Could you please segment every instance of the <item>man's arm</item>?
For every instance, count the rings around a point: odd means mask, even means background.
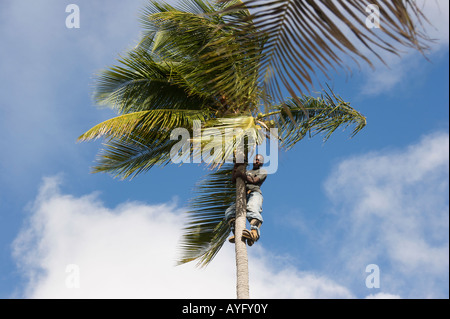
[[[252,177],[253,176],[246,175],[244,179],[245,180],[249,183],[252,184],[256,184],[260,182],[260,178],[256,176]]]
[[[242,179],[248,183],[253,184],[257,184],[261,181],[260,177],[256,176],[252,176],[248,175],[236,170],[236,168],[234,168],[233,171],[233,175],[232,179],[234,183],[237,177],[241,177]]]

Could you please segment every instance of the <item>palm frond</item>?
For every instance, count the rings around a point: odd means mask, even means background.
[[[162,109],[137,112],[121,115],[98,124],[80,136],[77,141],[86,141],[96,139],[101,137],[114,138],[120,138],[124,136],[129,136],[133,135],[138,136],[144,140],[150,140],[159,137],[154,134],[166,134],[175,128],[185,128],[189,129],[193,127],[194,121],[198,121],[203,122],[210,118],[210,113],[204,110]]]
[[[123,179],[131,179],[149,170],[154,166],[164,166],[170,163],[172,159],[170,155],[171,150],[177,142],[168,138],[164,138],[152,141],[152,144],[146,144],[137,137],[133,138],[129,137],[124,137],[119,139],[112,139],[102,144],[103,148],[97,156],[96,164],[93,168],[92,173],[104,172]]]
[[[119,60],[119,66],[114,66],[104,71],[98,76],[94,95],[96,102],[100,105],[108,105],[117,110],[121,114],[161,108],[182,109],[200,109],[206,107],[205,105],[211,105],[212,100],[195,94],[189,90],[189,86],[178,71],[177,64],[170,61],[157,62],[151,54],[142,50],[137,49],[128,53],[128,56]]]
[[[142,19],[145,30],[143,40],[139,45],[140,49],[150,51],[164,61],[178,61],[181,68],[180,72],[192,92],[201,95],[207,94],[223,97],[222,103],[229,109],[237,111],[256,105],[259,98],[259,89],[257,83],[259,68],[257,57],[260,53],[263,41],[259,41],[259,49],[255,51],[254,42],[249,46],[247,42],[240,43],[237,38],[233,27],[224,27],[229,17],[248,16],[248,11],[242,10],[221,16],[215,14],[223,5],[212,5],[200,0],[184,1],[181,8],[162,5],[152,1],[144,12]],[[251,50],[243,54],[245,44]],[[239,1],[232,1],[233,5]]]
[[[132,178],[141,173],[147,171],[155,165],[163,166],[169,164],[173,158],[172,150],[179,140],[173,140],[171,134],[175,128],[185,128],[191,136],[195,121],[204,122],[209,116],[206,111],[188,110],[158,110],[137,112],[123,115],[106,121],[97,125],[79,137],[80,142],[103,137],[107,139],[97,158],[97,163],[92,172],[107,172],[112,174],[116,177],[127,178]],[[190,143],[188,139],[182,143]]]
[[[232,163],[235,159],[239,162],[244,162],[244,158],[235,158],[235,151],[238,154],[252,154],[256,149],[256,147],[262,143],[265,137],[265,132],[260,125],[256,124],[256,119],[252,116],[241,115],[232,117],[222,118],[217,118],[207,121],[201,129],[200,135],[191,139],[193,145],[198,145],[197,149],[201,146],[202,152],[194,152],[194,160],[199,161],[198,157],[201,156],[204,163],[214,168],[220,167],[225,163]]]
[[[344,129],[351,125],[354,126],[351,136],[352,137],[364,128],[366,124],[366,118],[360,113],[351,107],[349,103],[344,101],[341,97],[337,96],[331,91],[317,98],[306,96],[298,97],[295,99],[289,99],[284,103],[273,108],[271,112],[259,116],[258,119],[277,129],[281,147],[287,150],[291,148],[308,134],[314,135],[319,134],[324,134],[324,141],[328,140],[333,133],[340,127]]]
[[[225,210],[235,201],[236,190],[235,185],[231,181],[232,169],[232,165],[226,165],[219,170],[208,174],[202,181],[198,183],[195,191],[197,195],[190,201],[190,209],[187,213],[187,219],[179,245],[181,254],[177,263],[182,264],[196,260],[198,266],[204,267],[210,263],[220,250],[231,230],[229,225],[225,222],[224,217]]]
[[[240,36],[241,42],[253,42],[247,34],[266,36],[267,40],[264,47],[264,57],[261,64],[261,79],[265,84],[266,92],[278,101],[284,100],[283,88],[287,90],[293,98],[308,92],[313,84],[314,78],[318,79],[316,72],[318,71],[328,77],[330,68],[336,70],[337,68],[350,69],[349,64],[342,56],[349,56],[357,65],[361,61],[373,66],[372,58],[360,48],[365,48],[384,63],[379,51],[386,51],[398,54],[402,48],[409,47],[425,52],[429,39],[424,32],[423,24],[428,21],[414,0],[344,0],[340,1],[326,0],[247,0],[242,3],[225,9],[218,14],[225,14],[230,11],[246,9],[253,13],[247,17],[228,22],[241,30]],[[365,9],[370,5],[377,5],[381,14],[380,29],[371,29],[365,25],[369,14]],[[217,0],[221,3],[227,3],[227,0]],[[251,25],[242,22],[254,21]]]

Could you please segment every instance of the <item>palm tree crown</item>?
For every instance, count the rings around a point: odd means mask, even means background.
[[[247,9],[223,11],[242,2],[238,0],[212,4],[202,0],[183,1],[178,8],[152,0],[143,10],[141,19],[144,32],[139,44],[119,60],[119,64],[102,72],[97,78],[95,98],[98,104],[107,105],[117,111],[118,116],[95,126],[79,137],[80,142],[104,137],[104,146],[93,172],[107,172],[122,178],[131,178],[150,169],[155,165],[164,166],[172,162],[172,149],[179,141],[170,137],[175,128],[185,129],[192,138],[196,126],[200,125],[200,139],[191,138],[186,141],[190,154],[198,156],[205,147],[222,148],[222,151],[209,157],[205,164],[215,169],[197,186],[198,195],[192,199],[191,208],[180,245],[182,253],[178,263],[196,260],[200,266],[207,265],[220,250],[230,230],[223,220],[225,210],[235,199],[235,186],[231,181],[231,166],[225,163],[227,158],[232,156],[244,134],[255,137],[252,143],[259,144],[265,139],[275,138],[268,129],[276,129],[276,139],[282,149],[289,149],[308,134],[322,133],[326,140],[339,127],[353,125],[352,136],[366,126],[366,118],[330,90],[319,97],[300,96],[276,103],[263,87],[260,77],[267,35],[258,31],[252,23],[251,16]],[[215,135],[222,135],[227,128],[240,132],[223,146],[222,139],[214,139]],[[234,22],[241,19],[246,28],[246,38],[240,37],[241,24],[238,28]]]

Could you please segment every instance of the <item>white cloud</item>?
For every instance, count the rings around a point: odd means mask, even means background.
[[[384,92],[388,92],[402,83],[407,75],[413,70],[417,71],[419,63],[426,61],[422,56],[418,57],[415,55],[411,56],[402,57],[392,56],[385,56],[383,58],[387,66],[378,61],[375,61],[373,70],[368,67],[364,67],[365,81],[361,89],[362,94],[371,96],[380,94]]]
[[[429,37],[435,40],[435,44],[433,48],[435,51],[443,49],[448,49],[449,43],[449,1],[443,0],[436,0],[432,1],[426,0],[421,0],[418,4],[423,10],[424,14],[430,22],[432,24],[427,26],[426,31]]]
[[[355,298],[354,294],[348,289],[323,275],[308,271],[301,271],[282,261],[280,257],[267,251],[262,248],[258,247],[255,254],[257,267],[252,267],[251,282],[251,286],[254,291],[254,298],[267,298],[267,292],[269,292],[270,298],[279,298],[283,299],[294,298]]]
[[[95,194],[79,197],[63,194],[59,190],[60,179],[54,177],[45,179],[34,204],[30,208],[30,218],[14,242],[14,255],[20,270],[27,282],[24,291],[24,298],[235,298],[235,270],[234,251],[232,245],[225,245],[214,261],[205,269],[197,269],[191,264],[175,267],[176,249],[182,223],[182,212],[171,204],[151,205],[134,202],[125,203],[113,209],[106,207]],[[302,272],[280,262],[277,268],[273,266],[274,255],[267,259],[268,252],[256,245],[249,250],[251,296],[255,298],[349,298],[354,297],[346,288],[319,274]],[[69,288],[73,283],[79,273],[79,288]]]
[[[340,163],[325,184],[326,191],[336,210],[338,222],[337,228],[344,232],[342,247],[338,255],[350,273],[355,273],[363,264],[380,263],[382,286],[392,291],[400,291],[402,296],[418,298],[448,294],[448,287],[442,286],[442,281],[448,279],[449,261],[449,214],[448,193],[449,137],[448,133],[438,133],[426,136],[419,142],[404,150],[377,152],[348,159]]]
[[[366,297],[365,299],[400,299],[400,296],[396,295],[389,294],[385,293],[378,293],[376,294],[372,294]]]

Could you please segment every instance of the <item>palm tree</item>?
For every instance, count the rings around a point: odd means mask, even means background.
[[[103,71],[98,77],[94,96],[98,104],[110,106],[120,115],[95,126],[79,137],[80,142],[104,137],[104,146],[93,172],[106,172],[123,179],[130,178],[147,171],[155,165],[164,166],[187,155],[174,150],[187,151],[188,159],[203,163],[212,170],[198,186],[197,196],[192,199],[180,246],[182,251],[178,264],[196,261],[198,266],[207,266],[218,253],[230,232],[230,226],[224,221],[224,212],[231,203],[236,202],[236,234],[237,298],[249,298],[247,254],[245,242],[240,239],[245,224],[245,184],[240,177],[232,184],[231,177],[233,165],[245,173],[246,161],[239,160],[249,158],[256,146],[267,140],[278,143],[282,149],[288,150],[304,137],[321,133],[325,140],[339,127],[353,126],[353,136],[366,125],[366,119],[346,102],[329,90],[318,97],[300,96],[276,104],[266,93],[258,80],[267,36],[251,26],[250,13],[245,9],[235,10],[220,14],[215,14],[241,2],[233,0],[223,4],[212,4],[202,0],[185,0],[179,8],[152,0],[143,10],[142,20],[144,31],[141,41],[120,60],[118,65]],[[229,22],[246,18],[247,35],[244,40],[238,36],[239,28]],[[175,132],[185,132],[190,138],[179,140]],[[262,111],[262,102],[271,104]],[[233,135],[223,134],[230,129]],[[222,84],[217,86],[218,78]]]

